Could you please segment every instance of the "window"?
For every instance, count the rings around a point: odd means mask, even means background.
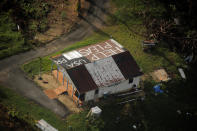
[[[132,83],[133,82],[133,78],[129,78],[129,83]]]
[[[84,101],[85,97],[85,94],[84,93],[80,95],[80,100],[83,101]]]
[[[95,92],[95,94],[98,94],[98,91],[100,90],[96,89]]]

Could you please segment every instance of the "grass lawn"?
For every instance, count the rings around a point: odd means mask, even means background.
[[[144,39],[134,34],[130,31],[123,25],[118,25],[116,26],[112,26],[104,28],[103,30],[106,34],[110,35],[117,41],[130,51],[133,56],[144,73],[148,73],[154,70],[155,69],[162,68],[166,68],[168,72],[173,72],[177,73],[177,67],[182,66],[184,66],[182,59],[175,53],[170,51],[166,48],[161,46],[156,48],[153,52],[149,53],[142,52],[141,41]],[[50,71],[51,67],[51,62],[50,57],[59,54],[79,48],[85,46],[103,41],[109,39],[109,37],[100,33],[94,33],[93,35],[64,49],[63,50],[49,56],[43,57],[41,61],[42,72],[46,72]],[[38,58],[36,59],[23,65],[22,64],[22,69],[31,76],[31,75],[35,75],[39,73],[39,67],[40,63]]]
[[[61,119],[55,114],[49,110],[39,105],[34,103],[34,102],[27,99],[23,97],[11,90],[11,89],[0,86],[0,103],[2,104],[9,109],[12,116],[15,117],[15,116],[20,119],[25,121],[29,124],[33,126],[31,127],[35,126],[35,122],[38,120],[43,119],[45,120],[53,126],[61,131],[65,131],[66,129],[66,121]]]

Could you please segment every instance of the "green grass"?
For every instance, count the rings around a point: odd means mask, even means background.
[[[0,86],[0,103],[1,103],[7,107],[15,114],[12,114],[19,118],[24,120],[31,125],[34,126],[35,122],[38,120],[43,119],[45,120],[53,126],[61,131],[65,131],[67,129],[66,126],[66,121],[60,118],[51,111],[39,105],[34,103],[34,102],[27,99],[23,97],[11,90],[11,89]]]
[[[77,114],[73,114],[67,117],[67,121],[66,126],[71,128],[75,130],[99,130],[103,131],[108,130],[133,130],[132,125],[139,122],[143,125],[138,130],[145,130],[149,131],[158,130],[170,130],[170,126],[171,127],[176,130],[176,121],[180,121],[179,120],[176,115],[177,104],[176,103],[176,99],[172,97],[168,97],[167,95],[160,95],[156,98],[153,94],[152,85],[158,84],[150,80],[144,83],[145,88],[145,92],[148,94],[146,100],[143,102],[136,102],[128,104],[122,105],[117,105],[116,103],[119,99],[112,101],[114,102],[109,101],[110,104],[98,104],[103,111],[100,118],[98,120],[94,121],[85,118],[87,111]],[[124,20],[122,21],[118,21],[116,26],[114,23],[110,26],[103,28],[100,33],[96,32],[91,36],[64,49],[54,54],[42,58],[42,71],[46,72],[50,71],[51,67],[51,62],[49,58],[52,56],[66,52],[85,46],[103,41],[110,38],[107,36],[111,36],[128,50],[129,50],[132,55],[135,59],[137,63],[145,74],[147,74],[159,68],[165,68],[169,73],[174,74],[178,76],[177,67],[185,66],[181,57],[164,46],[162,46],[166,44],[160,43],[152,52],[148,53],[143,52],[142,48],[141,43],[145,38],[136,34],[131,31],[134,30],[141,33],[144,32],[145,28],[139,24],[143,23],[140,18],[135,19],[135,21],[129,20],[127,21],[128,18],[134,17],[134,15],[128,16],[131,14],[122,15],[128,7],[122,8],[120,7],[125,7],[121,5],[123,1],[130,2],[130,0],[119,1],[117,0],[113,0],[122,6],[118,7],[120,9],[115,13],[114,17],[117,17],[118,20]],[[39,58],[32,61],[23,65],[22,64],[22,69],[31,76],[32,74],[34,75],[38,74],[39,68]],[[120,120],[117,124],[115,122],[118,116]],[[126,20],[126,25],[122,22]],[[166,86],[172,86],[170,83],[170,85],[165,85]],[[179,77],[175,77],[178,79]]]
[[[16,25],[10,17],[9,15],[11,14],[7,13],[2,13],[1,11],[0,16],[0,39],[1,37],[0,44],[0,59],[10,56],[17,53],[25,51],[29,49],[30,48],[25,45],[25,41],[23,36],[21,32],[17,31],[17,29]]]
[[[123,25],[118,25],[116,26],[112,26],[104,28],[103,30],[106,34],[110,35],[117,41],[121,44],[128,50],[129,50],[144,73],[148,73],[154,70],[159,68],[163,68],[167,69],[168,72],[172,72],[177,73],[177,67],[180,66],[184,66],[183,61],[179,55],[175,53],[170,51],[166,48],[161,46],[156,48],[153,52],[149,53],[147,53],[143,52],[142,48],[141,43],[144,38],[134,34]],[[51,62],[50,57],[61,53],[66,52],[85,46],[103,41],[110,38],[100,33],[94,33],[93,35],[64,49],[63,50],[56,53],[42,58],[42,72],[46,72],[50,71],[51,67]],[[38,58],[36,59],[23,65],[22,64],[22,69],[31,76],[32,74],[35,75],[39,73],[39,60]]]
[[[92,122],[91,120],[85,118],[87,111],[77,114],[70,115],[67,119],[67,128],[71,127],[73,129],[80,130],[122,130],[120,129],[128,130],[132,130],[131,126],[127,127],[132,123],[135,123],[137,119],[139,121],[143,120],[143,126],[148,126],[141,129],[149,129],[155,126],[159,126],[156,122],[150,125],[149,125],[151,120],[157,121],[158,118],[157,115],[163,117],[166,115],[160,115],[159,113],[160,111],[155,112],[152,114],[147,114],[146,111],[151,112],[154,108],[158,108],[159,101],[163,102],[162,108],[167,107],[167,101],[173,101],[174,104],[174,100],[169,99],[166,97],[161,97],[161,100],[157,101],[158,98],[154,98],[147,99],[145,104],[135,105],[131,104],[128,110],[132,115],[136,117],[130,117],[123,115],[125,111],[124,111],[126,107],[124,106],[113,105],[113,103],[106,105],[99,105],[104,110],[100,119]],[[149,73],[156,69],[161,68],[165,68],[169,73],[177,74],[177,66],[184,66],[183,61],[179,55],[173,52],[168,50],[165,46],[159,46],[154,50],[150,53],[146,53],[142,51],[141,42],[144,38],[134,34],[125,26],[120,24],[121,25],[111,26],[107,27],[102,30],[106,34],[111,35],[117,41],[130,51],[133,56],[144,73]],[[93,35],[64,49],[63,50],[49,56],[42,58],[42,72],[46,72],[50,71],[51,67],[51,62],[49,58],[52,56],[78,48],[99,42],[100,42],[110,38],[102,33],[94,33]],[[22,69],[30,75],[31,75],[30,69],[33,68],[33,75],[38,74],[39,68],[39,61],[40,60],[36,59],[22,66]],[[119,115],[121,117],[119,126],[114,122]],[[153,85],[154,84],[150,84],[146,87],[150,90]],[[175,111],[174,106],[173,109],[169,108],[165,108],[165,110]],[[134,111],[131,107],[135,107],[136,110],[139,110],[139,112]],[[164,122],[171,117],[165,117]],[[153,117],[152,119],[148,119],[149,117]],[[161,129],[167,129],[162,127],[161,127]],[[169,126],[166,123],[165,126]],[[177,120],[176,118],[172,120]],[[140,108],[144,108],[143,110]],[[161,108],[158,109],[161,110]]]

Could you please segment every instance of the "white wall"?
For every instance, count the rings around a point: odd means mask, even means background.
[[[137,87],[139,85],[140,79],[141,76],[137,76],[139,77],[135,77],[132,84],[133,86],[135,84]]]
[[[92,90],[85,93],[85,101],[93,100],[94,98],[95,90]]]
[[[126,91],[132,88],[134,84],[137,86],[139,85],[140,77],[139,75],[138,77],[136,77],[134,78],[132,83],[129,83],[129,80],[122,81],[122,82],[116,85],[115,85],[108,87],[102,87],[98,88],[99,92],[98,93],[98,97],[102,97],[104,93],[105,92],[109,92],[107,93],[112,94],[120,92]],[[93,100],[95,95],[95,90],[91,90],[91,91],[86,92],[85,99],[85,101]]]

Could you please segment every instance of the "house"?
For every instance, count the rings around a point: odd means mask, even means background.
[[[140,69],[132,56],[125,48],[116,41],[112,39],[96,44],[88,46],[56,56],[51,58],[52,60],[52,72],[54,75],[62,84],[63,91],[66,91],[73,99],[76,103],[81,104],[85,101],[93,100],[97,98],[103,97],[104,94],[112,94],[129,90],[133,88],[137,88],[140,80],[141,73]],[[53,71],[53,67],[54,63],[57,67],[57,69]]]

